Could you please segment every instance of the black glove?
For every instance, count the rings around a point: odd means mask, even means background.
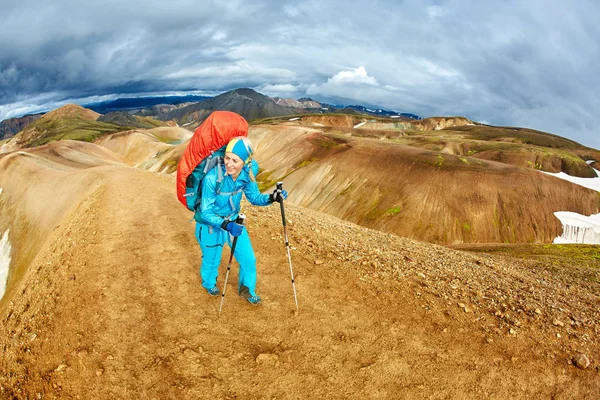
[[[280,189],[275,189],[272,194],[269,195],[269,200],[271,203],[276,202],[280,202],[287,198],[288,194],[286,190],[284,189],[278,190]]]

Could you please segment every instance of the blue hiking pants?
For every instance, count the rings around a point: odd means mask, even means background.
[[[224,244],[227,243],[231,249],[233,238],[227,231],[204,224],[197,223],[195,233],[202,252],[202,261],[200,270],[200,274],[202,281],[202,286],[208,289],[215,287]],[[249,236],[244,226],[242,233],[237,239],[234,255],[235,260],[239,263],[238,293],[242,285],[247,287],[251,296],[256,296],[255,290],[257,278],[256,269],[256,260]]]

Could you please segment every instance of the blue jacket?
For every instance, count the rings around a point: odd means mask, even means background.
[[[258,185],[250,175],[250,167],[255,177],[258,171],[258,164],[253,159],[251,164],[244,166],[235,182],[230,175],[226,175],[226,169],[224,165],[218,165],[208,172],[202,181],[202,197],[200,206],[196,211],[196,220],[201,223],[212,226],[219,229],[224,220],[235,220],[240,212],[240,204],[243,192],[250,203],[254,205],[265,206],[270,204],[270,196],[267,194],[261,194],[259,190]],[[223,177],[220,183],[217,181],[219,176]]]

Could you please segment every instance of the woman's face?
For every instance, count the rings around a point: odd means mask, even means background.
[[[235,179],[238,177],[244,165],[243,160],[238,156],[234,153],[230,152],[225,153],[224,161],[225,165],[227,174],[231,176]]]

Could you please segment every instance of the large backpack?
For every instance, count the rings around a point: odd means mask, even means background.
[[[177,184],[177,196],[180,202],[191,211],[195,211],[201,200],[202,180],[207,173],[217,165],[222,164],[226,146],[232,138],[248,135],[248,125],[245,119],[236,113],[227,111],[215,111],[196,129],[178,164],[176,186]]]

